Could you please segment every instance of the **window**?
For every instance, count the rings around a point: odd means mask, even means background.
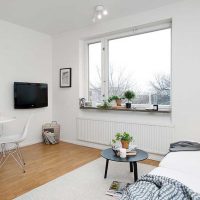
[[[111,95],[123,96],[123,93],[127,90],[132,90],[136,93],[136,97],[133,102],[135,105],[157,104],[166,106],[170,106],[171,82],[171,23],[167,23],[151,27],[143,27],[133,32],[128,32],[118,35],[113,35],[100,39],[100,42],[92,43],[87,43],[88,47],[88,59],[89,81],[89,89],[88,96],[89,100],[99,102],[104,99],[108,99]]]
[[[97,102],[102,101],[102,97],[101,82],[101,61],[101,43],[99,42],[91,44],[88,45],[89,56],[88,60],[89,68],[89,94],[90,100],[95,101]]]

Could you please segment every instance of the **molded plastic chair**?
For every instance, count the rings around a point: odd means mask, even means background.
[[[25,140],[27,135],[29,126],[32,116],[32,114],[28,119],[24,127],[22,134],[6,136],[0,137],[0,143],[2,150],[2,155],[0,161],[0,168],[2,167],[10,156],[12,156],[19,166],[22,168],[23,172],[25,172],[25,162],[19,147],[19,144]],[[9,148],[8,145],[14,145],[14,148]]]

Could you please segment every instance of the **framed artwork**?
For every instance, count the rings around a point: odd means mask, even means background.
[[[61,68],[60,71],[60,88],[64,88],[71,87],[71,81],[72,73],[72,69],[70,68]]]

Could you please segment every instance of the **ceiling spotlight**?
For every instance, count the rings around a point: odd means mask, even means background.
[[[92,19],[93,22],[95,23],[97,19],[100,20],[104,17],[102,16],[104,16],[108,15],[108,11],[103,7],[105,6],[99,5],[97,6],[96,6],[94,11],[94,15]]]
[[[98,19],[102,19],[102,14],[98,14],[97,17]]]
[[[103,15],[108,15],[108,11],[106,10],[104,10],[103,13]]]

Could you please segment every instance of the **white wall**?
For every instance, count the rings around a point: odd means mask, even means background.
[[[110,21],[106,23],[100,23],[84,29],[64,33],[55,37],[53,43],[53,118],[61,123],[62,131],[62,139],[77,142],[76,118],[79,116],[96,119],[107,119],[139,122],[140,123],[167,124],[175,126],[175,140],[182,140],[191,139],[200,141],[200,108],[198,104],[200,101],[200,58],[199,54],[200,50],[200,0],[186,0],[181,2],[147,12]],[[81,57],[82,53],[81,47],[82,39],[130,27],[157,21],[172,18],[173,22],[172,57],[172,115],[164,114],[133,113],[111,112],[87,111],[80,111],[78,102],[81,92],[81,71],[82,61]],[[63,67],[72,67],[72,88],[63,89],[59,88],[59,68]]]
[[[27,140],[24,143],[24,145],[29,144],[36,143],[41,141],[41,127],[43,123],[51,121],[52,117],[52,40],[50,36],[25,28],[4,21],[0,21],[0,111],[1,115],[15,116],[18,119],[14,122],[12,122],[5,124],[4,129],[6,134],[22,131],[23,126],[26,120],[30,114],[34,112],[34,116],[31,123],[29,132]],[[13,83],[14,81],[35,82],[39,82],[48,83],[49,89],[49,106],[45,108],[34,109],[28,110],[14,110]]]

